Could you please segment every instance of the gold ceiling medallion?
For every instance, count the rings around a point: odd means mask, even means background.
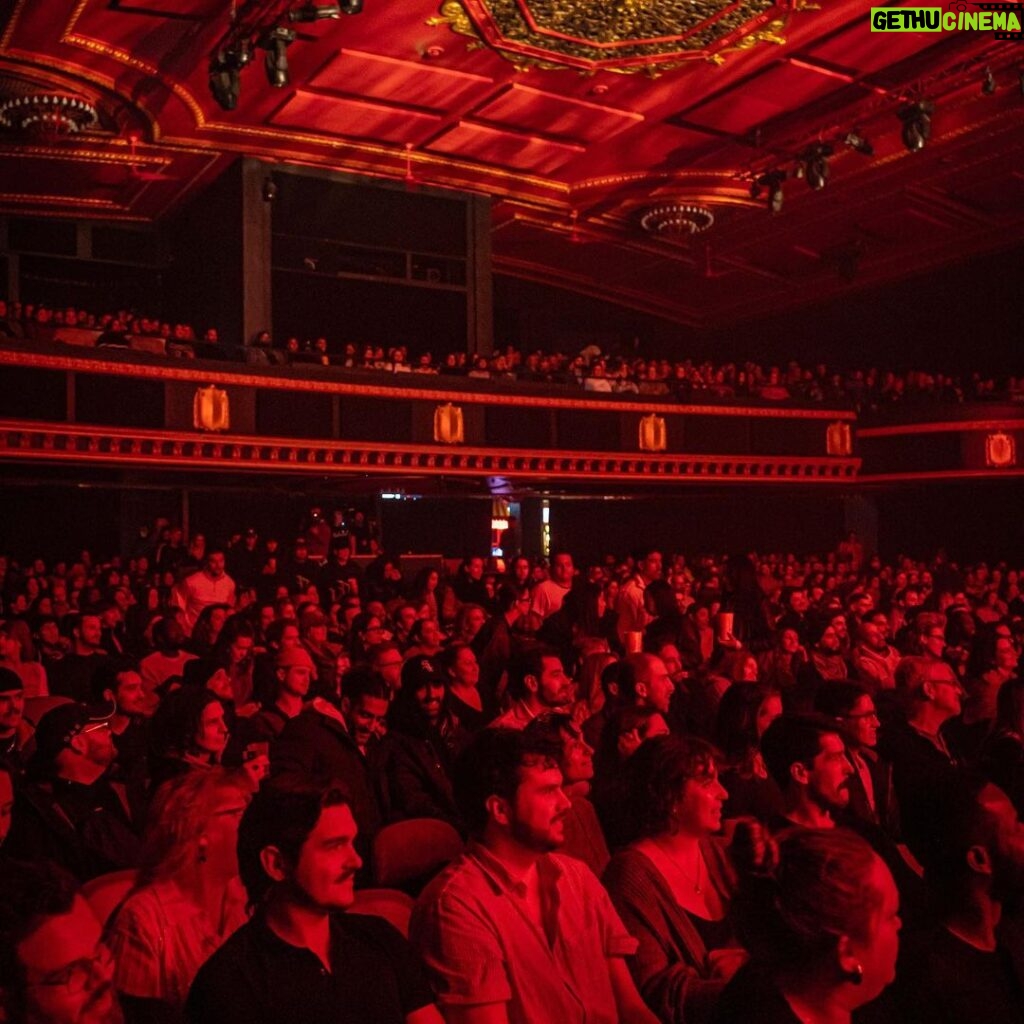
[[[748,49],[762,43],[784,45],[785,20],[778,17],[780,8],[774,0],[622,0],[601,5],[586,0],[445,0],[430,25],[448,25],[452,30],[494,50],[521,70],[567,68],[590,74],[600,70],[655,77],[697,59],[722,64],[724,50]],[[815,10],[818,5],[798,0],[789,10]]]

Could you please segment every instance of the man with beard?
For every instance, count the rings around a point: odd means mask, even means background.
[[[575,694],[575,687],[572,680],[566,673],[558,654],[550,648],[538,646],[514,656],[509,665],[507,692],[512,701],[511,708],[491,723],[491,727],[522,729],[540,714],[550,711],[565,710],[572,704]]]
[[[408,944],[390,924],[376,917],[345,913],[355,900],[354,878],[362,863],[355,844],[357,829],[350,807],[338,783],[320,784],[293,778],[280,778],[264,785],[244,812],[238,833],[239,872],[255,914],[202,966],[189,993],[185,1016],[191,1024],[294,1024],[317,1021],[363,1021],[378,1024],[442,1024],[430,989]]]
[[[888,643],[879,621],[884,622],[884,616],[879,613],[878,617],[872,616],[862,620],[857,628],[858,643],[852,651],[851,660],[853,668],[860,682],[873,691],[880,690],[892,690],[895,686],[895,672],[901,658],[900,653]]]
[[[581,861],[555,853],[565,841],[564,823],[571,804],[562,789],[562,775],[549,747],[514,729],[487,729],[476,735],[457,763],[454,781],[456,801],[473,838],[465,853],[441,873],[421,895],[411,921],[410,938],[428,966],[447,1024],[534,1024],[546,1020],[563,1024],[653,1024],[657,1020],[642,1002],[624,960],[637,949],[596,877]]]
[[[847,783],[854,770],[847,755],[844,742],[834,723],[819,715],[784,715],[774,719],[761,738],[761,750],[768,772],[783,793],[784,809],[781,818],[768,823],[774,830],[795,826],[818,829],[835,827],[834,813],[846,808],[851,798]]]
[[[1024,887],[1024,828],[1010,800],[999,788],[983,780],[970,778],[946,794],[940,814],[943,840],[925,869],[925,877],[940,921],[929,929],[903,936],[894,995],[899,1008],[898,1020],[911,1024],[958,1024],[965,1021],[1019,1021],[1024,1019],[1024,936],[1019,903]]]
[[[225,570],[225,551],[215,545],[206,553],[203,568],[187,576],[172,593],[171,602],[182,611],[182,626],[189,637],[202,610],[211,604],[223,604],[233,609],[236,601],[236,584]]]
[[[53,695],[66,696],[79,701],[90,700],[92,677],[107,654],[102,644],[102,622],[99,615],[91,611],[87,611],[71,620],[71,650],[63,659],[52,666],[49,676],[50,690]]]
[[[115,712],[114,706],[67,703],[53,708],[40,718],[35,735],[36,748],[27,768],[28,781],[16,798],[12,827],[4,851],[14,858],[55,861],[83,882],[107,872],[139,865],[140,845],[131,824],[126,802],[115,790],[106,775],[117,754],[109,724]]]
[[[112,984],[114,961],[101,938],[101,926],[86,902],[77,892],[77,883],[68,874],[49,864],[7,862],[0,880],[0,1019],[13,1024],[122,1024],[123,1018]]]

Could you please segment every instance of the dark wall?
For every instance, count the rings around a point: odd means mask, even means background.
[[[166,225],[168,248],[173,257],[165,278],[168,307],[178,311],[182,319],[193,324],[200,335],[208,326],[215,326],[224,343],[243,344],[242,297],[242,162],[237,161],[204,192],[197,197]]]

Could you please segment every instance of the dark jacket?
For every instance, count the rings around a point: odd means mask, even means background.
[[[351,810],[359,831],[355,845],[364,861],[363,882],[369,877],[372,842],[382,823],[382,814],[377,792],[374,768],[361,753],[341,721],[310,708],[289,721],[270,748],[271,774],[336,779],[343,783],[351,800]]]

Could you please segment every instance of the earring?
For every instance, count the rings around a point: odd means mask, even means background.
[[[862,984],[864,974],[862,965],[858,962],[849,970],[842,970],[841,972],[843,979],[851,984],[858,986]]]

